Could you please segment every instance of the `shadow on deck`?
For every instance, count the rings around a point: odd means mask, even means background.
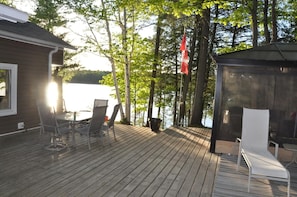
[[[77,147],[71,147],[59,152],[52,152],[44,149],[49,140],[49,136],[45,134],[41,135],[36,131],[0,138],[0,153],[1,157],[0,170],[0,190],[1,196],[211,196],[216,172],[218,165],[219,157],[208,152],[210,130],[194,128],[170,128],[157,134],[153,132],[148,128],[123,125],[116,125],[116,131],[118,142],[113,142],[111,146],[102,146],[94,140],[92,144],[92,150],[88,150],[86,139],[76,135]]]

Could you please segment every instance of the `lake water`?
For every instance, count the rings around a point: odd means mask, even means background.
[[[106,114],[107,114],[110,118],[113,111],[113,107],[118,103],[116,99],[114,99],[111,95],[114,91],[111,87],[103,85],[91,84],[68,83],[67,83],[63,83],[63,97],[65,101],[66,109],[69,111],[90,110],[92,110],[94,101],[94,99],[104,99],[108,100],[108,106]],[[119,112],[116,120],[120,120],[120,117]]]
[[[114,105],[115,105],[119,102],[110,95],[115,93],[114,88],[105,85],[93,84],[66,83],[63,83],[63,97],[65,101],[67,111],[91,110],[93,107],[94,99],[106,99],[110,101],[108,101],[107,116],[111,117],[113,110]],[[164,127],[166,128],[172,125],[172,118],[167,114],[168,119],[165,123]],[[212,121],[208,118],[202,122],[205,126],[210,127],[212,126]],[[115,120],[119,121],[121,119],[119,112]],[[153,112],[153,116],[156,116],[157,108]],[[130,118],[133,119],[133,117]]]

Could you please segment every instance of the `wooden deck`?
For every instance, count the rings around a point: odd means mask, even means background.
[[[111,146],[102,146],[94,141],[92,145],[92,151],[89,150],[85,139],[79,140],[80,136],[76,135],[76,148],[71,147],[59,152],[53,152],[44,149],[44,145],[49,142],[49,136],[45,134],[39,136],[39,131],[31,132],[0,138],[0,153],[1,157],[0,168],[0,196],[108,196],[211,196],[219,160],[217,155],[209,153],[209,129],[186,128],[178,129],[173,127],[157,134],[153,132],[148,128],[122,125],[116,125],[118,142],[113,142]]]
[[[247,168],[243,161],[240,170],[236,172],[236,156],[209,154],[209,143],[210,130],[194,128],[170,128],[160,133],[156,134],[148,128],[123,125],[116,125],[116,131],[119,142],[113,142],[111,146],[103,146],[96,142],[92,142],[92,150],[88,150],[86,139],[80,139],[80,135],[76,135],[76,148],[71,147],[59,152],[47,151],[44,147],[49,141],[49,136],[45,134],[40,135],[39,130],[0,138],[0,197],[9,196],[13,197],[24,196],[50,196],[54,197],[61,196],[142,196],[154,196],[159,197],[168,196],[223,197],[236,196],[240,197],[255,196],[286,196],[286,185],[280,182],[252,179],[251,184],[251,193],[247,193]],[[289,168],[291,175],[291,196],[297,196],[297,164],[292,164]]]

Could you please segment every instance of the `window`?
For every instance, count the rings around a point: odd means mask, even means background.
[[[17,114],[17,65],[15,64],[0,63],[0,116],[4,116]]]

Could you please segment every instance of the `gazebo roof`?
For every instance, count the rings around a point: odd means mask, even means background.
[[[250,49],[239,51],[229,53],[216,56],[215,59],[218,64],[269,64],[273,63],[276,64],[284,63],[292,65],[297,66],[297,44],[295,43],[272,43],[267,45],[256,47]]]

